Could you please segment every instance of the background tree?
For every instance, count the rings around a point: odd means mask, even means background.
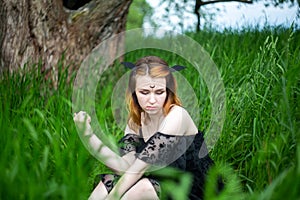
[[[63,53],[65,63],[76,66],[83,60],[90,51],[102,41],[111,36],[125,30],[127,13],[132,0],[112,0],[108,1],[100,0],[87,0],[83,1],[77,0],[51,0],[47,1],[25,0],[0,0],[0,72],[4,70],[14,71],[14,70],[24,66],[25,64],[30,65],[38,62],[42,63],[42,73],[49,75],[52,71],[56,72],[55,68]],[[107,48],[112,57],[123,42],[124,41],[115,41],[115,44]]]
[[[199,31],[200,31],[200,19],[201,15],[200,11],[201,7],[206,5],[211,4],[223,2],[229,2],[236,1],[236,2],[252,4],[253,2],[253,0],[215,0],[205,1],[199,0],[195,0],[194,13],[195,13],[197,17],[197,21],[196,30]]]
[[[143,26],[143,24],[147,23],[151,25],[152,26],[157,26],[157,25],[152,19],[151,21],[151,17],[153,14],[153,8],[148,4],[146,0],[134,0],[131,5],[129,9],[129,13],[127,19],[126,25],[126,29],[142,28]]]
[[[183,26],[182,24],[184,19],[182,17],[184,12],[188,12],[193,13],[197,16],[197,20],[196,29],[198,32],[200,29],[200,17],[204,18],[207,14],[203,8],[206,5],[224,2],[237,2],[250,4],[261,1],[263,0],[160,0],[159,7],[165,7],[166,12],[170,14],[171,13],[179,18],[179,26]],[[264,1],[264,3],[266,7],[272,5],[276,7],[280,7],[285,3],[291,4],[289,5],[291,6],[298,5],[298,12],[300,15],[300,10],[299,6],[300,4],[300,0],[267,0],[269,1]],[[170,20],[170,16],[166,15],[162,16],[168,21]]]

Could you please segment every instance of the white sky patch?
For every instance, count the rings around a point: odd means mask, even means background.
[[[282,25],[286,27],[290,27],[293,22],[299,26],[300,22],[299,17],[297,20],[297,13],[298,5],[292,6],[294,7],[289,7],[289,4],[283,4],[279,7],[275,7],[271,5],[267,7],[264,4],[264,2],[260,2],[252,4],[246,4],[235,2],[229,2],[225,3],[218,3],[204,6],[202,9],[208,10],[212,10],[213,13],[215,13],[214,19],[210,21],[212,27],[221,30],[225,28],[230,28],[239,29],[245,26],[258,26],[261,28],[266,24],[270,26],[275,26]],[[192,12],[194,7],[188,8],[190,12],[183,13],[177,17],[169,15],[170,22],[165,22],[162,17],[166,12],[163,6],[159,6],[159,0],[146,0],[154,9],[154,13],[153,20],[162,27],[171,31],[175,26],[175,30],[181,32],[184,30],[195,30],[196,22],[196,16]],[[202,26],[207,23],[202,17],[200,23]],[[147,22],[144,26],[148,27]],[[217,12],[216,9],[221,9]]]
[[[225,7],[225,11],[221,11],[216,17],[215,25],[223,29],[229,27],[240,28],[245,25],[257,25],[257,24],[261,27],[266,24],[271,25],[279,25],[290,26],[293,22],[297,23],[297,7],[295,6],[289,8],[288,4],[283,4],[282,8],[272,6],[266,7],[263,3],[245,4],[234,2],[228,3],[222,3],[214,5],[222,10],[224,10]]]

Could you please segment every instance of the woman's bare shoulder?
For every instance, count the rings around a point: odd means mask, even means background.
[[[176,135],[189,135],[197,133],[197,128],[194,123],[191,117],[186,109],[180,106],[176,105],[172,107],[170,111],[166,116],[161,125],[159,129],[159,132],[161,132],[165,134]]]
[[[171,109],[170,110],[170,111],[167,116],[170,114],[176,113],[174,114],[180,114],[185,113],[183,114],[188,114],[188,111],[187,113],[186,109],[181,106],[175,105],[173,105]]]
[[[175,122],[186,122],[192,120],[191,116],[190,115],[187,110],[183,107],[176,105],[172,107],[170,111],[166,116],[166,118],[170,118],[171,119]]]

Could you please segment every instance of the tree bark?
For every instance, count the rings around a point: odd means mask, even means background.
[[[48,75],[57,72],[57,65],[63,54],[64,56],[63,63],[78,67],[81,62],[94,47],[107,38],[115,34],[125,31],[125,26],[128,9],[133,0],[93,0],[77,10],[70,10],[63,7],[63,0],[0,0],[0,72],[4,70],[14,71],[25,66],[32,67],[34,63],[42,63],[42,72]],[[113,58],[118,48],[122,48],[123,41],[115,41],[115,45],[111,45],[107,49],[111,54]]]

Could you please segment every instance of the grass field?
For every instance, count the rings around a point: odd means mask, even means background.
[[[211,56],[220,71],[226,91],[226,119],[221,136],[211,153],[218,166],[208,179],[213,182],[215,173],[222,173],[227,183],[227,187],[220,196],[214,197],[212,188],[207,188],[208,199],[300,199],[300,142],[300,32],[291,29],[275,28],[264,30],[246,29],[240,32],[228,30],[222,33],[214,31],[203,31],[199,33],[191,33],[187,35],[198,41]],[[36,70],[24,75],[14,74],[3,74],[0,78],[0,99],[1,103],[0,112],[0,199],[86,199],[92,187],[95,174],[108,170],[86,150],[77,134],[72,118],[72,84],[67,82],[67,76],[64,71],[60,70],[57,88],[50,87],[51,83],[40,76],[37,64]],[[100,92],[97,97],[96,108],[98,119],[104,130],[116,140],[122,135],[122,130],[115,125],[111,109],[111,94],[115,83],[126,71],[123,66],[118,65],[113,68],[109,68],[102,76],[98,86]],[[201,107],[199,129],[205,131],[210,120],[210,104],[209,95],[204,82],[197,78],[190,64],[172,54],[152,49],[129,53],[125,58],[129,61],[133,61],[142,56],[152,54],[161,56],[173,64],[186,64],[189,70],[183,70],[183,74],[197,93]],[[186,180],[183,180],[182,184],[183,191]]]

